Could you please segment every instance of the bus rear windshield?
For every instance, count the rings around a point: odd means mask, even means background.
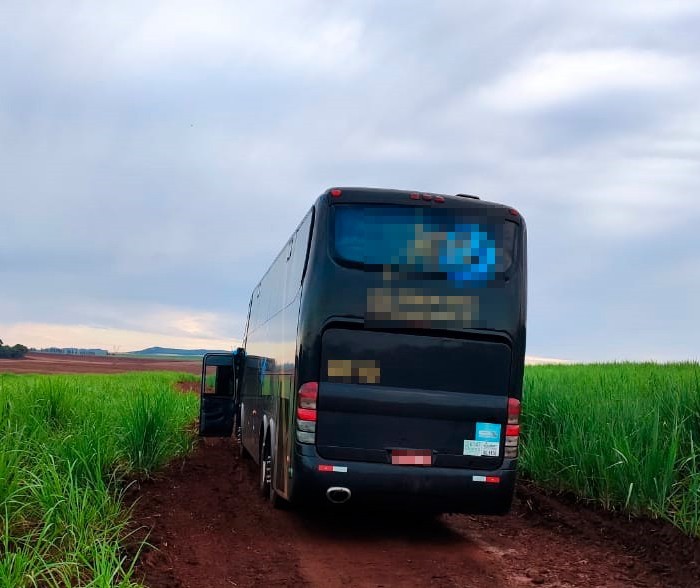
[[[516,224],[483,212],[476,213],[462,209],[366,205],[340,205],[335,207],[334,220],[334,255],[339,261],[368,270],[390,270],[412,275],[449,280],[457,285],[461,283],[465,285],[496,280],[507,274],[513,264]]]

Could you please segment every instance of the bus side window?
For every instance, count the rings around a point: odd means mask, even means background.
[[[255,330],[261,322],[260,311],[260,287],[258,286],[254,291],[252,295],[251,302],[250,315],[249,319],[248,330],[251,331]]]
[[[293,247],[288,270],[287,291],[286,302],[290,303],[297,295],[301,285],[302,276],[307,254],[312,214],[310,210],[294,235]]]

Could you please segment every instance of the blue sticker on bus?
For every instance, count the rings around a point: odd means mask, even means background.
[[[476,422],[475,439],[477,441],[496,442],[496,443],[500,442],[501,428],[501,424],[494,423]]]

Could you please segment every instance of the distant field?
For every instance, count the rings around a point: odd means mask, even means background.
[[[196,362],[201,362],[203,355],[182,355],[174,353],[170,354],[165,353],[143,354],[145,353],[133,354],[126,354],[128,353],[121,354],[117,353],[109,356],[110,357],[129,359],[155,360]]]
[[[119,375],[0,375],[0,586],[18,588],[27,586],[136,586],[124,549],[125,531],[128,517],[121,499],[125,483],[135,477],[147,476],[174,456],[189,451],[193,436],[191,425],[197,414],[198,400],[196,396],[175,391],[173,386],[176,381],[197,379],[189,374],[139,372]]]
[[[197,374],[201,373],[201,361],[175,358],[145,358],[130,356],[77,356],[32,352],[22,359],[0,359],[0,373],[52,374],[89,373],[123,373],[137,371],[173,371]]]
[[[637,514],[649,514],[667,519],[687,533],[700,535],[700,366],[696,363],[665,364],[612,364],[531,366],[526,369],[523,406],[523,443],[521,464],[525,475],[544,487],[572,492],[579,496],[596,502],[609,509],[622,509]]]

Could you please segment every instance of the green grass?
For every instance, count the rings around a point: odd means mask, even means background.
[[[649,364],[620,363],[583,365],[529,366],[526,370],[523,405],[523,437],[521,467],[525,476],[547,488],[575,493],[579,497],[597,502],[606,508],[667,519],[688,534],[700,535],[700,367],[697,363]]]
[[[33,376],[0,375],[0,588],[16,588],[36,586],[136,587],[131,566],[124,550],[129,513],[123,501],[124,484],[137,477],[146,477],[171,458],[188,450],[192,442],[191,424],[196,417],[198,400],[194,395],[175,392],[172,385],[179,380],[196,380],[196,376],[162,372],[142,373],[115,375]]]
[[[0,375],[0,588],[48,586],[137,587],[130,561],[124,550],[129,513],[123,500],[124,485],[132,478],[148,476],[174,456],[186,452],[192,444],[191,425],[199,408],[196,396],[172,392],[172,384],[179,380],[198,380],[196,376],[162,372],[115,375],[37,376]],[[526,373],[523,418],[522,471],[528,478],[549,489],[568,491],[609,508],[665,518],[689,534],[700,535],[700,365],[690,364],[613,364],[527,367]]]

